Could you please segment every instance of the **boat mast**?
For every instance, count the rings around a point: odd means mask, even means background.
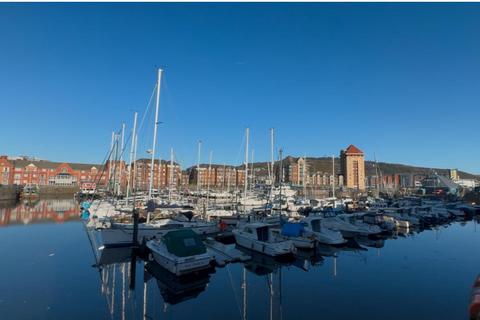
[[[307,162],[306,153],[304,156],[304,160],[302,173],[303,191],[304,195],[304,199],[306,199],[306,166]]]
[[[207,202],[206,206],[207,210],[209,206],[210,186],[211,170],[212,160],[212,156],[213,152],[211,151],[210,150],[209,157],[209,163],[207,179]]]
[[[149,187],[148,200],[152,199],[152,192],[154,176],[154,169],[155,151],[157,139],[158,121],[159,108],[160,94],[160,88],[162,72],[163,71],[162,69],[158,69],[157,87],[156,104],[154,126],[153,138],[153,142],[151,154],[150,178],[149,183]],[[148,214],[147,221],[148,223],[149,221],[149,216]]]
[[[199,193],[200,179],[200,166],[201,150],[201,146],[202,142],[200,139],[198,142],[197,165],[197,183],[196,187],[197,197],[199,197]]]
[[[332,157],[332,198],[335,198],[335,158],[333,154]],[[333,200],[334,202],[333,206],[335,207],[335,200]]]
[[[169,186],[170,184],[169,191],[169,202],[171,202],[171,195],[173,184],[173,173],[174,175],[173,160],[174,155],[173,152],[173,148],[171,148],[170,153],[170,173]]]
[[[122,166],[123,158],[123,153],[125,148],[124,143],[125,124],[126,123],[122,123],[121,140],[120,156],[119,167],[119,182],[118,186],[117,195],[120,194],[122,185],[123,177],[123,164]]]
[[[130,192],[130,185],[132,177],[132,170],[134,151],[136,132],[137,118],[138,114],[136,111],[134,114],[134,122],[132,131],[131,142],[129,165],[129,166],[127,178],[126,201],[128,207],[128,200]]]
[[[271,174],[270,179],[271,185],[270,196],[273,203],[273,193],[275,176],[274,173],[274,128],[271,128],[270,130],[271,156]]]
[[[249,137],[249,129],[247,126],[246,131],[246,135],[245,154],[245,165],[244,184],[244,211],[246,214],[246,201],[248,185],[248,157]]]
[[[255,176],[254,175],[253,165],[254,167],[254,150],[252,147],[251,156],[251,188],[252,190],[255,184],[254,179]]]
[[[112,182],[113,162],[112,160],[114,148],[115,134],[115,133],[116,132],[112,131],[111,139],[111,143],[109,161],[109,178],[108,185],[110,186],[109,191],[112,191]]]
[[[283,150],[281,147],[279,151],[280,165],[280,175],[279,179],[280,187],[279,194],[280,202],[279,219],[281,219],[282,211],[282,197],[283,179]]]

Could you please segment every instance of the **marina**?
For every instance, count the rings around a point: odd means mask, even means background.
[[[178,277],[154,262],[136,258],[132,266],[132,251],[127,248],[105,249],[97,258],[93,252],[82,222],[78,218],[61,224],[49,222],[20,225],[5,225],[0,234],[1,250],[6,261],[15,262],[2,264],[0,268],[3,274],[8,274],[1,283],[0,310],[5,318],[23,318],[50,319],[79,318],[138,319],[148,318],[157,319],[168,317],[176,319],[188,319],[194,317],[201,319],[224,318],[268,319],[309,318],[320,313],[326,319],[354,317],[360,313],[370,319],[451,319],[468,318],[469,293],[478,272],[479,258],[476,253],[480,230],[477,220],[458,221],[417,232],[384,238],[379,246],[360,245],[337,247],[321,245],[315,252],[301,251],[293,261],[278,261],[262,254],[250,252],[251,260],[232,263],[196,274]],[[12,237],[17,239],[17,246],[10,245]],[[135,282],[131,290],[132,268]],[[79,204],[70,199],[72,206]],[[6,209],[0,209],[3,216]],[[23,209],[16,209],[20,215]]]
[[[480,52],[478,37],[480,10],[478,3],[250,3],[0,3],[0,84],[3,90],[0,98],[0,228],[0,320],[108,319],[113,320],[204,320],[235,319],[248,320],[376,319],[480,320],[480,152],[475,143],[478,135]]]

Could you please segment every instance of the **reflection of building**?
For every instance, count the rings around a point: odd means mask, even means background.
[[[75,220],[79,218],[79,211],[77,203],[72,199],[42,199],[34,203],[24,202],[18,203],[15,207],[9,208],[0,208],[0,226],[3,226],[19,224],[26,224],[42,222],[53,222],[60,223],[66,221]]]
[[[348,188],[363,190],[365,189],[365,170],[364,155],[362,151],[353,145],[351,145],[346,149],[341,151],[340,156],[341,169],[341,173],[344,178],[344,186]]]

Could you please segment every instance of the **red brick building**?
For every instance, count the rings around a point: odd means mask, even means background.
[[[42,160],[29,159],[25,157],[17,158],[9,158],[6,156],[0,156],[0,184],[9,185],[28,185],[26,184],[41,185],[74,186],[78,185],[82,182],[95,182],[103,186],[108,179],[108,172],[102,175],[103,165],[90,164],[68,163],[61,163]]]

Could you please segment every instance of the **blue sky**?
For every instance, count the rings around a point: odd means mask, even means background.
[[[202,162],[208,162],[208,152],[212,149],[214,163],[242,163],[244,128],[251,127],[251,146],[255,151],[255,160],[269,159],[269,127],[276,128],[276,149],[283,146],[284,154],[316,156],[336,154],[351,143],[364,150],[367,159],[373,159],[373,153],[381,161],[447,168],[454,167],[480,174],[480,150],[477,146],[480,92],[480,4],[345,4],[335,3],[313,4],[93,4],[0,4],[0,154],[36,156],[57,161],[102,162],[110,143],[111,131],[119,129],[123,120],[131,130],[134,110],[143,113],[155,84],[157,67],[165,69],[161,95],[158,149],[161,156],[168,159],[170,147],[174,148],[178,160],[186,167],[196,162],[197,140],[203,140]],[[139,156],[144,156],[151,143],[153,115],[149,114],[139,138]]]

